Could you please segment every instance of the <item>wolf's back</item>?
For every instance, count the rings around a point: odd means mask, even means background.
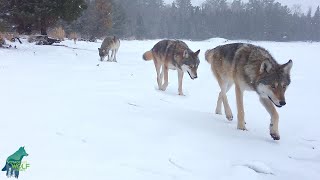
[[[166,58],[174,56],[174,54],[180,54],[184,52],[184,50],[186,50],[191,51],[187,45],[187,44],[182,41],[178,40],[170,40],[164,39],[166,40],[162,40],[155,44],[152,50],[148,51],[143,54],[143,59],[147,61],[147,60],[151,60],[154,59],[154,56],[159,57],[166,57]]]
[[[107,36],[103,41],[101,45],[101,49],[105,49],[110,48],[115,44],[118,42],[115,42],[119,40],[114,36]],[[120,45],[120,40],[119,43]]]
[[[212,49],[206,51],[205,56],[206,60],[210,63],[211,63],[214,61],[222,61],[220,60],[231,62],[234,60],[236,54],[241,47],[245,44],[241,43],[231,43],[233,44],[229,44],[218,46]]]

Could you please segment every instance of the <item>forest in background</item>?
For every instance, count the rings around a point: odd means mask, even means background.
[[[193,6],[190,0],[176,0],[171,4],[165,4],[163,0],[50,0],[0,0],[0,30],[13,31],[17,31],[22,34],[37,32],[45,34],[48,29],[61,26],[67,33],[75,32],[85,38],[99,38],[109,35],[115,35],[127,39],[160,39],[165,38],[180,39],[201,40],[216,37],[220,37],[230,39],[243,39],[277,41],[320,41],[320,11],[319,6],[304,13],[298,5],[290,9],[290,8],[274,0],[250,0],[245,3],[240,0],[234,0],[230,2],[226,0],[207,0],[199,6]],[[55,11],[50,11],[50,7],[55,7]],[[38,2],[40,7],[36,7]],[[46,7],[46,2],[50,5]],[[16,4],[12,5],[13,2],[17,2]]]

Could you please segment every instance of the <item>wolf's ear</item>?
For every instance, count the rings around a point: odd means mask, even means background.
[[[260,73],[266,72],[269,73],[272,67],[272,65],[269,60],[264,60],[261,65],[260,69]]]
[[[286,64],[282,65],[283,67],[283,69],[284,73],[289,74],[290,74],[291,69],[293,65],[293,61],[291,60],[289,60]]]
[[[198,56],[200,52],[200,48],[199,50],[195,52],[195,55]]]
[[[184,50],[183,54],[183,58],[188,58],[189,56],[189,54],[187,50]]]

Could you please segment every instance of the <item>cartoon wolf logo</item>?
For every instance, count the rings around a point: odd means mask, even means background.
[[[99,51],[100,61],[103,61],[106,56],[108,57],[107,61],[112,61],[117,62],[116,57],[116,55],[120,46],[120,40],[115,36],[107,36],[102,43],[100,48],[98,48]],[[112,51],[111,58],[110,60],[109,51]]]
[[[216,48],[206,51],[205,56],[206,60],[210,63],[213,73],[216,78],[221,89],[218,98],[216,110],[216,114],[221,114],[221,107],[223,103],[226,116],[228,120],[232,120],[233,116],[229,106],[226,94],[233,84],[235,84],[236,99],[238,114],[237,116],[238,122],[237,128],[241,130],[246,130],[244,117],[243,96],[243,92],[246,90],[254,90],[259,96],[261,102],[271,116],[270,131],[271,137],[275,140],[279,140],[280,138],[278,127],[279,116],[274,106],[279,107],[286,106],[285,93],[291,81],[290,78],[290,71],[293,64],[292,60],[290,60],[286,63],[281,65],[276,62],[269,52],[265,49],[251,44],[233,43],[216,47]]]
[[[168,85],[168,69],[177,70],[178,72],[178,77],[179,87],[178,89],[179,95],[184,95],[182,89],[182,83],[184,72],[188,73],[191,79],[197,79],[197,70],[200,62],[198,57],[200,50],[195,52],[191,51],[185,42],[177,40],[163,40],[154,45],[154,46],[151,50],[144,53],[142,58],[147,61],[152,59],[154,62],[157,75],[157,81],[159,90],[165,91]],[[162,80],[164,77],[164,82],[162,85]],[[159,72],[162,67],[162,73]]]
[[[20,147],[16,152],[7,158],[6,163],[2,171],[6,171],[6,176],[9,178],[13,176],[16,178],[20,177],[19,176],[19,172],[21,164],[21,162],[24,156],[28,156],[28,154],[26,152],[24,147]]]

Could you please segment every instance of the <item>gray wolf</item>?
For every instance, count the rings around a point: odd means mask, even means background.
[[[103,61],[106,56],[108,56],[108,60],[106,61],[112,61],[117,62],[116,57],[116,55],[120,46],[120,41],[117,37],[113,36],[107,36],[103,41],[100,48],[98,48],[99,51],[100,61]],[[111,58],[113,59],[110,59],[109,53],[110,49],[112,51]]]
[[[8,157],[6,161],[6,164],[2,170],[2,171],[6,171],[6,176],[8,177],[12,177],[13,175],[16,179],[17,178],[19,177],[19,173],[21,162],[24,156],[28,156],[28,154],[26,152],[24,147],[20,147],[16,152]]]
[[[233,116],[229,106],[226,94],[233,84],[235,84],[236,99],[238,112],[237,116],[238,120],[237,128],[241,130],[246,130],[244,118],[243,93],[246,90],[251,90],[257,93],[263,106],[264,106],[271,117],[270,132],[271,137],[275,140],[279,140],[280,138],[278,127],[279,117],[275,107],[281,107],[286,105],[285,93],[291,81],[290,78],[290,72],[293,65],[292,59],[286,63],[281,65],[276,62],[269,52],[265,49],[251,44],[234,43],[216,47],[216,48],[206,51],[205,56],[206,60],[210,63],[213,73],[217,80],[221,90],[218,97],[216,110],[216,114],[221,114],[221,107],[223,102],[226,117],[228,120],[232,120]]]
[[[197,79],[197,70],[200,62],[198,57],[200,50],[195,52],[191,51],[185,42],[177,40],[163,40],[155,44],[153,48],[149,51],[145,52],[143,55],[143,59],[147,61],[153,59],[157,75],[157,81],[159,90],[165,91],[168,85],[168,70],[170,69],[178,71],[178,79],[179,87],[178,89],[179,95],[184,95],[182,89],[182,83],[184,72],[188,73],[191,79]],[[164,82],[162,85],[162,80],[164,77]],[[159,72],[162,67],[162,73]]]

